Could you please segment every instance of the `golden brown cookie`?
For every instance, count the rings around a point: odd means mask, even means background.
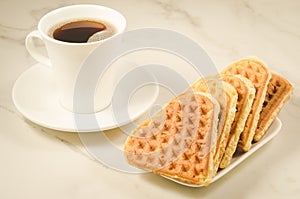
[[[224,168],[225,168],[229,165],[233,155],[236,150],[240,136],[240,135],[244,129],[245,124],[253,102],[255,94],[255,89],[251,81],[244,77],[239,75],[222,75],[222,80],[227,82],[233,86],[237,91],[238,95],[238,99],[235,116],[234,120],[232,124],[230,132],[228,141],[226,147],[226,149],[219,167],[223,169]]]
[[[226,149],[226,147],[229,137],[231,126],[234,120],[235,115],[238,96],[236,89],[228,83],[224,81],[218,76],[214,76],[212,77],[202,78],[197,81],[192,85],[192,89],[196,91],[206,92],[210,94],[219,102],[220,106],[220,112],[218,128],[218,136],[217,141],[216,152],[214,158],[214,172],[216,173],[219,167],[221,161]]]
[[[293,91],[293,88],[291,84],[284,78],[274,73],[272,73],[272,77],[269,83],[267,91],[263,105],[262,110],[260,114],[260,118],[258,122],[257,128],[255,132],[254,141],[256,142],[260,141],[263,136],[266,132],[274,120],[275,118],[279,113],[284,104],[286,103],[291,96]]]
[[[226,68],[223,72],[223,74],[237,74],[245,77],[250,80],[255,87],[256,91],[254,99],[253,104],[248,117],[243,131],[240,136],[239,145],[244,151],[249,151],[251,147],[254,136],[262,107],[266,93],[268,84],[271,78],[271,74],[268,69],[266,65],[261,61],[256,58],[244,58],[232,64]]]
[[[219,105],[216,100],[203,93],[186,92],[182,95],[178,96],[165,106],[161,111],[157,113],[150,119],[141,124],[128,138],[124,147],[126,158],[130,164],[144,170],[152,171],[157,174],[169,177],[176,180],[192,184],[203,185],[209,184],[214,175],[213,170],[213,158],[215,151],[215,146],[217,130],[217,125],[219,110]]]

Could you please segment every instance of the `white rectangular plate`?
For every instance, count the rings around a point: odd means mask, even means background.
[[[241,163],[241,162],[247,158],[252,154],[271,140],[278,134],[280,130],[282,125],[281,121],[277,118],[276,117],[273,123],[268,130],[262,139],[262,140],[252,145],[251,149],[249,151],[245,153],[241,153],[233,157],[229,166],[222,170],[218,172],[216,176],[213,179],[211,183],[215,182]],[[191,187],[201,187],[205,185],[197,185],[185,183],[165,176],[161,176],[180,184]]]

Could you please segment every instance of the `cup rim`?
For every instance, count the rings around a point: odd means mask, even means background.
[[[98,44],[106,41],[107,40],[112,38],[120,34],[125,30],[126,26],[126,18],[118,11],[109,7],[104,6],[100,5],[92,4],[75,4],[77,5],[73,5],[65,6],[61,7],[48,12],[39,20],[38,25],[38,30],[44,38],[48,40],[57,44],[73,46],[82,46]],[[56,12],[60,12],[60,11],[72,8],[76,8],[74,7],[96,7],[108,10],[112,12],[114,12],[120,16],[122,21],[122,25],[119,31],[115,34],[105,39],[88,43],[76,43],[68,42],[57,40],[51,37],[42,30],[42,23],[45,19],[51,15]]]

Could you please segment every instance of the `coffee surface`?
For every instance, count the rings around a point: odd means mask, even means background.
[[[104,31],[108,28],[107,27],[104,23],[96,21],[84,20],[80,20],[78,21],[70,22],[65,24],[54,30],[53,34],[53,38],[60,41],[75,43],[86,43],[91,36],[98,32]]]

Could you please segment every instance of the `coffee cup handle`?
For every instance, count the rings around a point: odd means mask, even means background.
[[[51,65],[51,63],[49,57],[48,57],[43,54],[38,50],[36,45],[34,39],[39,39],[43,41],[42,36],[38,30],[35,30],[33,31],[27,35],[25,42],[26,48],[32,57],[39,62],[45,65],[50,67]]]

